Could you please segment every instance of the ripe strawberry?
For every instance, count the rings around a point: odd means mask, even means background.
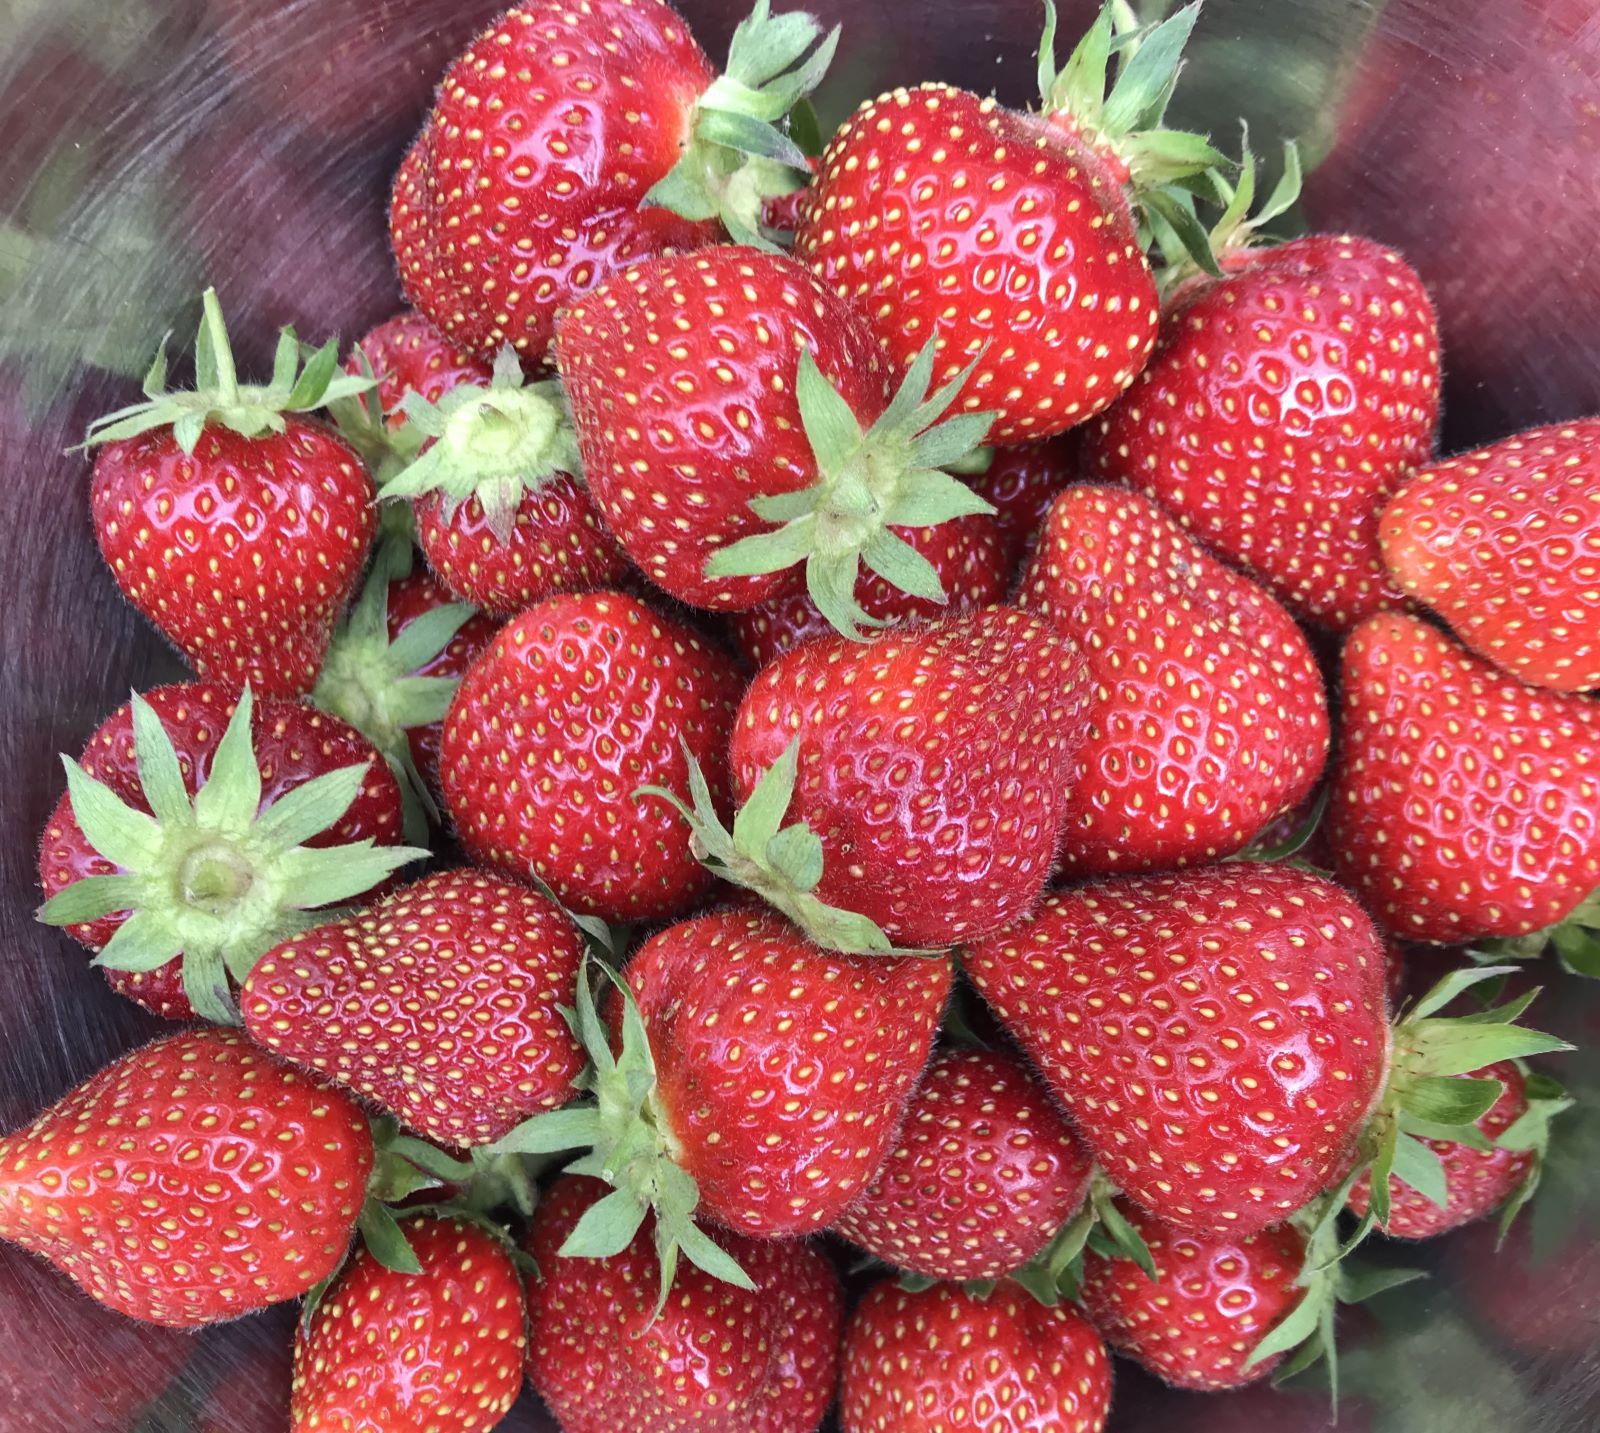
[[[1082,1298],[1091,1321],[1117,1350],[1174,1386],[1209,1391],[1238,1387],[1266,1376],[1283,1356],[1269,1356],[1247,1368],[1243,1366],[1258,1343],[1294,1309],[1304,1295],[1297,1282],[1306,1257],[1306,1237],[1290,1224],[1249,1234],[1196,1235],[1171,1226],[1131,1204],[1124,1209],[1154,1260],[1157,1275],[1153,1280],[1131,1259],[1088,1251],[1083,1265]]]
[[[1091,1160],[1069,1126],[1020,1060],[1011,1055],[968,1047],[947,1049],[930,1062],[921,1086],[910,1101],[899,1140],[868,1185],[833,1225],[833,1230],[890,1265],[934,1279],[994,1279],[1021,1267],[1043,1248],[1082,1203],[1088,1186]]]
[[[366,1120],[345,1096],[315,1086],[229,1030],[198,1030],[172,1035],[120,1057],[17,1133],[0,1139],[0,1236],[46,1258],[99,1303],[131,1317],[174,1327],[190,1327],[230,1318],[303,1294],[342,1260],[363,1201],[374,1152]]]
[[[1381,613],[1352,632],[1344,649],[1342,743],[1326,825],[1337,868],[1385,924],[1406,939],[1460,943],[1488,936],[1520,936],[1563,921],[1600,885],[1600,701],[1535,689],[1505,675],[1414,616]]]
[[[484,1227],[460,1218],[427,1215],[406,1219],[401,1226],[422,1270],[418,1274],[388,1270],[367,1250],[358,1251],[301,1325],[296,1335],[290,1431],[381,1429],[386,1433],[474,1433],[496,1426],[522,1390],[525,1341],[523,1281],[507,1247]]]
[[[1113,12],[1108,4],[1058,80],[1053,66],[1054,11],[1041,50],[1042,114],[1022,113],[942,83],[897,90],[863,104],[835,135],[823,157],[795,248],[829,288],[858,305],[894,363],[907,368],[931,339],[936,347],[938,381],[962,379],[962,406],[994,410],[993,441],[1007,444],[1051,436],[1087,419],[1117,399],[1143,366],[1155,341],[1160,316],[1156,283],[1139,242],[1134,205],[1171,206],[1159,185],[1223,160],[1199,137],[1152,129],[1160,120],[1196,10],[1192,6],[1151,32],[1146,65],[1125,65],[1110,97],[1104,94]]]
[[[559,1011],[572,1004],[583,950],[578,930],[548,897],[483,872],[459,869],[438,872],[387,897],[351,919],[317,928],[277,946],[259,961],[240,994],[246,1028],[258,1043],[381,1106],[409,1127],[441,1145],[464,1149],[492,1142],[538,1110],[557,1107],[571,1098],[584,1056]]]
[[[200,676],[238,688],[249,682],[261,696],[293,696],[308,690],[317,674],[335,620],[359,575],[374,533],[371,480],[357,452],[329,428],[300,414],[354,394],[366,380],[334,375],[338,356],[330,343],[298,373],[298,343],[285,329],[269,386],[239,384],[215,292],[208,289],[196,357],[199,392],[165,392],[164,350],[145,379],[146,401],[105,416],[89,428],[88,445],[104,445],[95,462],[91,504],[97,540],[123,594],[181,651]]]
[[[438,403],[449,391],[462,384],[488,385],[493,370],[489,360],[458,348],[436,330],[422,314],[408,308],[381,323],[358,340],[344,366],[345,372],[359,377],[369,367],[377,379],[377,395],[386,420],[396,427],[405,421],[402,406],[408,394],[416,393],[429,403]]]
[[[757,240],[762,200],[789,191],[806,158],[773,124],[821,79],[835,43],[807,14],[770,15],[766,0],[735,30],[726,75],[718,78],[676,11],[663,0],[592,0],[576,10],[563,0],[522,0],[480,34],[444,75],[429,119],[402,166],[391,204],[391,236],[406,297],[456,344],[486,356],[511,342],[530,371],[545,360],[555,317],[613,271],[662,249],[695,247],[714,238],[717,220],[741,241]]]
[[[581,1219],[601,1204],[606,1187],[598,1181],[570,1176],[557,1179],[535,1215],[527,1242],[541,1273],[529,1282],[529,1379],[567,1433],[688,1433],[815,1433],[833,1397],[844,1303],[837,1278],[824,1257],[806,1243],[758,1241],[719,1231],[716,1243],[749,1273],[752,1289],[740,1289],[687,1265],[680,1267],[664,1304],[655,1298],[655,1253],[647,1230],[605,1257],[578,1262],[559,1253]]]
[[[1384,510],[1379,535],[1388,568],[1406,592],[1439,612],[1469,648],[1526,682],[1564,692],[1600,687],[1600,507],[1593,496],[1600,485],[1600,418],[1528,431],[1469,454],[1421,468]]]
[[[338,719],[297,703],[236,698],[214,684],[174,684],[137,697],[113,713],[89,739],[79,763],[67,761],[68,785],[46,824],[39,856],[39,879],[48,899],[39,918],[68,928],[96,957],[114,988],[158,1015],[234,1021],[229,991],[268,947],[319,920],[316,908],[351,899],[425,852],[401,846],[401,799],[395,780],[368,742]]]
[[[1039,1067],[1098,1162],[1130,1198],[1181,1229],[1243,1236],[1275,1223],[1308,1202],[1347,1166],[1356,1138],[1383,1087],[1388,1055],[1383,941],[1355,900],[1331,882],[1296,868],[1240,862],[1177,875],[1102,882],[1052,894],[1034,916],[966,951],[963,964],[977,988]]]
[[[969,479],[969,485],[994,508],[1004,552],[1003,561],[1005,573],[1014,575],[1032,550],[1050,507],[1059,492],[1073,481],[1080,471],[1080,438],[1075,434],[1039,442],[995,448],[989,467],[982,474]]]
[[[1079,750],[1077,775],[1068,795],[1061,859],[1073,875],[1172,868],[1231,854],[1249,844],[1279,815],[1309,795],[1328,756],[1328,720],[1321,672],[1302,633],[1287,612],[1255,585],[1214,560],[1151,501],[1123,490],[1080,485],[1066,490],[1052,506],[1033,556],[1019,581],[1019,603],[1059,623],[1084,652],[1094,687],[1087,737]]]
[[[987,1294],[976,1294],[954,1284],[941,1284],[913,1293],[888,1279],[872,1288],[854,1311],[845,1332],[840,1405],[841,1433],[1087,1433],[1103,1430],[1111,1401],[1111,1361],[1097,1332],[1068,1304],[1044,1307],[1014,1284],[1002,1283]]]

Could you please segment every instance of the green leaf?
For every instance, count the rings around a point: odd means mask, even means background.
[[[736,813],[732,831],[735,846],[754,853],[766,852],[769,844],[778,833],[792,798],[797,773],[800,738],[796,736],[767,770],[762,774],[748,800]]]
[[[757,1286],[734,1258],[718,1245],[690,1220],[677,1230],[677,1243],[683,1254],[695,1265],[714,1278],[744,1289],[754,1291]]]
[[[490,1154],[547,1154],[592,1147],[601,1136],[600,1112],[592,1105],[570,1105],[564,1108],[535,1115],[486,1148]]]
[[[283,849],[298,846],[331,828],[346,814],[359,793],[369,770],[369,763],[346,767],[321,775],[294,788],[262,811],[255,825],[256,836],[264,843]]]
[[[1410,1136],[1401,1134],[1396,1141],[1392,1177],[1400,1180],[1441,1208],[1448,1205],[1448,1183],[1445,1170],[1438,1154],[1428,1146]]]
[[[1141,194],[1140,201],[1146,210],[1159,215],[1179,241],[1186,256],[1204,272],[1215,277],[1221,277],[1221,270],[1212,248],[1210,236],[1200,223],[1190,203],[1171,190],[1151,189]],[[1168,260],[1175,260],[1178,256],[1172,255]]]
[[[349,900],[374,886],[408,862],[427,858],[430,853],[422,848],[376,845],[368,838],[360,842],[329,848],[298,847],[283,854],[277,865],[286,884],[286,899],[296,909],[310,909]]]
[[[795,395],[806,434],[821,471],[829,474],[838,473],[861,446],[864,436],[858,420],[843,398],[822,373],[809,349],[802,349],[798,360]]]
[[[1473,986],[1495,977],[1515,973],[1516,967],[1505,965],[1489,965],[1458,969],[1439,980],[1416,1004],[1408,1014],[1408,1023],[1419,1020],[1443,1008]]]
[[[1036,71],[1037,81],[1037,92],[1042,100],[1048,100],[1055,86],[1058,74],[1055,58],[1055,48],[1057,28],[1057,14],[1052,0],[1044,0],[1045,18],[1038,51]]]
[[[409,674],[424,666],[445,651],[460,630],[478,611],[470,604],[457,602],[436,607],[411,620],[388,646],[388,663],[397,674]]]
[[[824,867],[824,853],[820,838],[804,823],[795,823],[777,834],[766,844],[765,855],[771,868],[785,878],[797,892],[808,893],[814,891],[821,879]]]
[[[357,1222],[366,1248],[381,1266],[394,1272],[415,1275],[422,1273],[420,1263],[403,1231],[388,1208],[374,1200],[367,1200]]]
[[[165,965],[181,953],[183,946],[182,938],[168,921],[153,911],[136,910],[119,925],[109,941],[95,956],[92,963],[106,969],[135,973],[148,973]]]
[[[1419,1069],[1433,1075],[1470,1074],[1498,1061],[1571,1050],[1571,1045],[1553,1036],[1519,1026],[1466,1023],[1441,1019],[1428,1019],[1410,1024],[1409,1031]]]
[[[306,364],[288,397],[285,407],[291,411],[304,411],[317,407],[323,401],[338,365],[337,341],[331,340],[318,349]]]
[[[1486,1136],[1473,1124],[1442,1123],[1416,1117],[1402,1109],[1399,1114],[1399,1125],[1401,1132],[1423,1140],[1434,1140],[1462,1144],[1475,1149],[1487,1150],[1492,1147]]]
[[[1124,64],[1104,105],[1100,126],[1107,134],[1120,135],[1159,121],[1164,107],[1163,96],[1168,94],[1200,10],[1200,5],[1194,2],[1146,33],[1130,59]]]
[[[238,1026],[241,1022],[233,1000],[222,952],[212,948],[191,948],[185,951],[181,968],[184,992],[191,1006],[200,1018],[213,1024]]]
[[[792,107],[788,119],[790,137],[807,157],[816,157],[821,155],[825,146],[825,139],[815,107],[811,99],[803,97]]]
[[[1106,81],[1112,49],[1113,12],[1108,2],[1101,9],[1094,22],[1073,50],[1065,67],[1054,77],[1048,90],[1040,90],[1047,112],[1065,110],[1085,129],[1099,126],[1104,105]],[[1055,18],[1052,10],[1047,10],[1047,30]],[[1044,68],[1041,56],[1040,79],[1044,79]]]
[[[628,1190],[616,1189],[587,1208],[558,1251],[565,1257],[610,1257],[628,1249],[648,1212],[647,1207]]]
[[[251,731],[253,696],[248,684],[243,690],[215,753],[207,780],[197,790],[193,804],[195,823],[209,830],[243,831],[255,820],[261,801],[261,776],[254,751]]]
[[[1250,1353],[1242,1366],[1243,1371],[1248,1371],[1266,1360],[1295,1348],[1310,1338],[1317,1332],[1323,1316],[1325,1300],[1314,1292],[1308,1291],[1286,1318],[1266,1334]]]
[[[740,152],[772,159],[801,171],[807,170],[806,156],[795,143],[770,123],[751,116],[721,109],[707,109],[702,112],[697,125],[698,137]]]
[[[705,565],[706,576],[715,578],[760,575],[784,570],[806,560],[814,548],[815,518],[809,515],[796,519],[775,530],[745,537],[711,554]]]
[[[60,926],[96,921],[107,915],[135,909],[141,888],[139,878],[127,875],[98,875],[81,879],[64,888],[44,903],[36,914],[41,923]]]
[[[153,818],[128,806],[105,784],[90,776],[73,759],[62,757],[73,815],[88,842],[99,855],[124,870],[137,871],[148,865],[160,846],[160,829]]]
[[[1380,1294],[1427,1277],[1427,1273],[1421,1269],[1345,1264],[1339,1268],[1338,1297],[1340,1302],[1352,1304],[1364,1302]]]
[[[869,617],[854,596],[858,572],[858,556],[853,553],[823,553],[812,551],[806,563],[807,593],[834,630],[855,641],[864,640],[861,628],[882,625],[881,621]]]
[[[887,526],[916,527],[931,526],[963,516],[994,513],[994,507],[965,484],[943,472],[930,469],[918,473],[914,482],[906,484],[896,494],[884,517]]]
[[[1101,1227],[1121,1257],[1130,1259],[1153,1281],[1159,1279],[1153,1257],[1143,1239],[1110,1197],[1099,1197],[1094,1206]]]
[[[142,790],[156,820],[165,825],[189,824],[194,817],[176,751],[168,734],[153,710],[141,695],[134,694],[130,703],[136,762]]]
[[[874,535],[863,550],[862,559],[870,569],[899,590],[927,601],[944,603],[946,596],[942,582],[936,570],[926,557],[887,529],[882,529]]]
[[[1401,1097],[1404,1112],[1419,1119],[1447,1126],[1471,1126],[1490,1109],[1503,1092],[1504,1086],[1499,1080],[1436,1076],[1423,1076],[1404,1082]]]

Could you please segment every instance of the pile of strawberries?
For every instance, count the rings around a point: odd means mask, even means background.
[[[760,0],[718,74],[666,0],[525,0],[455,59],[395,180],[390,222],[405,310],[342,354],[283,335],[267,382],[240,378],[215,293],[205,294],[192,389],[170,389],[159,357],[140,400],[92,427],[94,530],[116,584],[187,658],[196,679],[137,694],[88,740],[41,838],[42,920],[69,930],[119,992],[182,1028],[122,1057],[0,1144],[0,1233],[129,1318],[186,1329],[302,1298],[288,1411],[294,1430],[488,1430],[529,1383],[567,1433],[811,1433],[836,1409],[843,1433],[1100,1430],[1113,1403],[1112,1349],[1182,1388],[1228,1389],[1332,1355],[1336,1307],[1384,1284],[1350,1256],[1367,1233],[1425,1239],[1528,1200],[1563,1090],[1524,1061],[1565,1047],[1520,1023],[1528,997],[1497,999],[1517,958],[1600,975],[1600,628],[1600,419],[1525,433],[1447,461],[1434,457],[1442,362],[1431,301],[1403,256],[1355,235],[1264,236],[1297,199],[1297,159],[1258,205],[1256,162],[1162,125],[1195,8],[1141,30],[1111,4],[1058,71],[1048,14],[1036,114],[935,83],[865,102],[822,148],[808,100],[839,37]],[[1416,944],[1459,948],[1431,987],[1400,968]]]

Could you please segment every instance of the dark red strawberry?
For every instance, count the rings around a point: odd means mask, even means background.
[[[368,366],[377,379],[377,393],[385,417],[395,427],[403,422],[402,404],[408,395],[414,392],[430,403],[438,403],[448,391],[464,383],[488,384],[493,369],[489,360],[458,348],[436,330],[423,315],[413,310],[404,310],[375,327],[358,340],[344,366],[346,372],[359,377]],[[366,364],[360,363],[360,354],[365,356]]]
[[[1049,509],[1059,492],[1071,483],[1081,470],[1080,437],[1076,435],[994,449],[990,464],[982,474],[969,479],[969,485],[994,508],[1004,550],[1005,571],[1015,573],[1034,546]]]
[[[807,182],[785,194],[774,195],[766,199],[762,207],[761,220],[763,229],[779,235],[793,235],[801,226],[811,198],[811,183],[818,169],[818,159],[809,156],[806,163]]]
[[[664,1304],[657,1299],[656,1254],[647,1228],[605,1258],[573,1259],[559,1253],[581,1219],[595,1209],[607,1189],[597,1179],[558,1178],[539,1208],[527,1241],[541,1273],[529,1281],[528,1379],[568,1433],[811,1433],[818,1428],[834,1395],[844,1305],[837,1278],[825,1258],[806,1242],[753,1240],[721,1231],[709,1237],[747,1272],[752,1288],[742,1289],[681,1264]]]
[[[523,1280],[504,1241],[480,1225],[460,1218],[425,1215],[405,1219],[400,1226],[421,1268],[416,1274],[387,1269],[368,1250],[359,1250],[301,1325],[296,1337],[290,1423],[291,1433],[381,1428],[386,1433],[476,1433],[496,1426],[522,1390],[525,1341]]]
[[[1469,648],[1524,681],[1560,691],[1580,691],[1600,686],[1600,503],[1600,418],[1531,430],[1474,452],[1422,468],[1384,509],[1379,536],[1389,570],[1406,592],[1439,612]]]
[[[1230,855],[1253,841],[1277,816],[1302,802],[1322,772],[1328,749],[1328,720],[1321,672],[1305,639],[1288,613],[1256,585],[1218,563],[1148,499],[1116,488],[1071,487],[1055,501],[1019,586],[1019,603],[1057,622],[1083,650],[1094,685],[1089,725],[1068,797],[1062,863],[1074,875],[1165,869]]]
[[[231,1031],[205,1030],[175,1034],[124,1055],[38,1117],[30,1126],[0,1140],[0,1236],[47,1259],[97,1301],[128,1316],[174,1327],[191,1327],[231,1318],[301,1294],[332,1272],[343,1258],[365,1195],[374,1150],[365,1117],[344,1095],[319,1088]]]
[[[900,1138],[868,1186],[834,1223],[833,1230],[892,1266],[934,1279],[994,1279],[1021,1267],[1042,1249],[1082,1203],[1088,1187],[1091,1159],[1064,1119],[1021,1061],[1009,1054],[959,1046],[935,1056],[908,1106]]]
[[[235,1019],[230,992],[266,948],[320,920],[316,908],[352,899],[424,852],[401,846],[401,799],[395,780],[371,745],[341,720],[297,703],[235,698],[217,684],[175,684],[138,696],[111,715],[91,737],[78,763],[68,762],[68,789],[55,806],[41,840],[38,875],[47,898],[40,919],[67,927],[96,957],[114,988],[158,1014],[173,1018]]]
[[[1101,1433],[1111,1402],[1112,1362],[1098,1333],[1068,1304],[1044,1307],[1014,1284],[1003,1282],[986,1295],[943,1283],[913,1293],[888,1280],[875,1285],[854,1311],[845,1332],[840,1405],[841,1433],[952,1433],[981,1429],[985,1433]]]
[[[335,375],[338,355],[330,343],[300,370],[298,343],[286,329],[267,387],[239,384],[215,292],[208,289],[196,357],[199,392],[165,392],[166,362],[162,352],[145,380],[146,401],[112,413],[92,424],[87,442],[103,446],[96,459],[90,503],[97,539],[123,594],[181,651],[200,676],[270,696],[295,696],[313,685],[334,624],[363,566],[374,532],[371,478],[356,451],[329,428],[302,414],[353,394],[366,380]]]

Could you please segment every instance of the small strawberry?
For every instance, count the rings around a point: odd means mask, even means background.
[[[381,1106],[410,1128],[443,1146],[468,1148],[492,1142],[537,1111],[562,1105],[576,1093],[572,1083],[583,1067],[583,1053],[559,1012],[573,1003],[583,948],[579,933],[554,900],[485,872],[460,869],[437,872],[394,893],[354,917],[295,936],[262,956],[240,993],[245,1027],[258,1044]]]
[[[1030,554],[1055,497],[1080,474],[1080,437],[1075,434],[1039,442],[996,448],[985,472],[968,479],[969,486],[992,506],[1000,529],[1005,573],[1014,574]]]
[[[710,877],[689,853],[686,823],[663,803],[634,799],[639,788],[652,782],[687,796],[689,759],[707,766],[719,796],[727,786],[724,754],[741,680],[730,660],[705,645],[690,629],[617,592],[549,598],[509,623],[466,673],[445,722],[441,753],[441,778],[448,807],[464,846],[474,858],[545,881],[566,907],[607,920],[662,919],[687,907],[710,886]]]
[[[376,392],[385,419],[395,427],[405,422],[402,406],[408,395],[415,393],[427,402],[437,404],[449,391],[462,384],[488,385],[492,372],[490,361],[459,349],[435,329],[423,315],[413,310],[404,310],[375,327],[358,340],[344,366],[346,373],[362,377],[368,368],[376,376]]]
[[[868,1185],[833,1225],[833,1231],[892,1266],[934,1279],[994,1279],[1021,1267],[1037,1254],[1083,1202],[1089,1184],[1090,1158],[1067,1124],[1022,1062],[1012,1055],[972,1048],[952,1048],[934,1057],[907,1109],[899,1140]]]
[[[0,1139],[0,1236],[44,1257],[101,1304],[132,1317],[174,1327],[192,1327],[230,1318],[303,1294],[337,1267],[350,1241],[373,1164],[373,1146],[366,1119],[343,1094],[322,1089],[258,1050],[237,1032],[199,1029],[172,1035],[120,1057],[17,1133]]]
[[[366,1250],[358,1251],[302,1322],[295,1340],[290,1433],[336,1433],[370,1429],[391,1433],[479,1433],[498,1424],[522,1390],[525,1341],[522,1278],[505,1243],[479,1225],[460,1218],[427,1215],[408,1218],[400,1224],[421,1271],[407,1274],[386,1268]]]
[[[1036,549],[1019,582],[1018,602],[1056,622],[1083,650],[1094,686],[1063,834],[1062,863],[1074,875],[1170,868],[1218,858],[1240,850],[1309,794],[1327,760],[1328,722],[1322,676],[1306,640],[1288,613],[1256,585],[1218,563],[1148,499],[1119,489],[1078,485],[1065,491],[1051,507]]]
[[[124,594],[184,655],[200,676],[239,688],[248,682],[263,696],[293,696],[310,689],[337,618],[361,570],[374,534],[371,478],[356,451],[326,426],[301,415],[356,393],[367,380],[336,375],[337,351],[330,342],[299,370],[299,346],[291,329],[284,331],[267,387],[239,384],[215,292],[209,289],[195,355],[199,392],[167,392],[164,349],[145,378],[146,401],[107,415],[91,426],[86,443],[102,446],[95,463],[90,505],[99,546]]]
[[[852,1314],[845,1332],[840,1403],[841,1433],[1080,1433],[1099,1433],[1105,1426],[1111,1398],[1112,1364],[1098,1332],[1068,1304],[1044,1307],[1012,1283],[1003,1282],[985,1295],[944,1283],[914,1293],[887,1279],[870,1290]]]
[[[1384,510],[1379,535],[1387,567],[1407,593],[1438,611],[1468,647],[1525,682],[1567,692],[1600,687],[1600,466],[1600,418],[1530,430],[1475,452],[1419,469]]]
[[[39,856],[39,879],[48,898],[39,917],[65,927],[92,951],[115,988],[161,1016],[236,1021],[230,994],[264,950],[321,919],[317,908],[352,899],[426,851],[401,846],[401,801],[395,780],[366,739],[337,719],[297,703],[234,698],[216,684],[179,684],[156,689],[113,712],[89,740],[80,762],[65,760],[69,784],[46,825]]]
[[[535,1215],[527,1242],[541,1273],[529,1282],[528,1378],[567,1433],[815,1433],[834,1394],[843,1301],[837,1277],[824,1257],[808,1244],[794,1241],[758,1241],[720,1231],[710,1238],[749,1273],[751,1289],[739,1289],[688,1265],[679,1268],[664,1303],[655,1296],[655,1254],[648,1228],[597,1260],[575,1261],[559,1253],[576,1228],[604,1204],[605,1186],[596,1180],[565,1176],[556,1181]]]
[[[802,225],[812,194],[811,184],[819,167],[817,158],[808,156],[806,162],[806,181],[787,193],[772,195],[763,202],[761,220],[763,230],[773,234],[793,236]]]

